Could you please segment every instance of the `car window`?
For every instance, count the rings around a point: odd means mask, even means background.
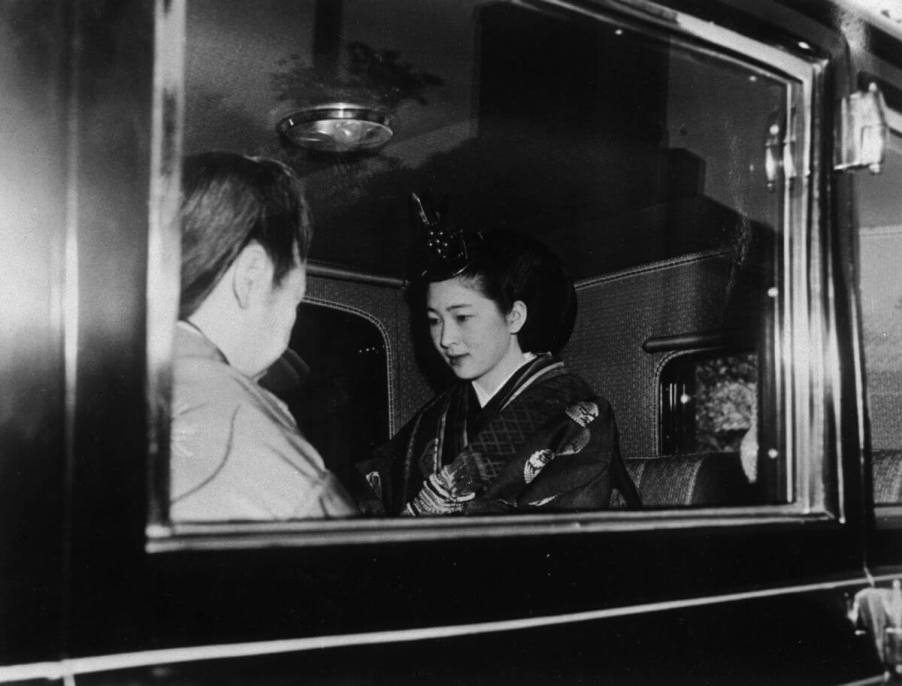
[[[290,345],[311,369],[309,390],[285,398],[302,431],[336,473],[366,463],[390,426],[404,426],[421,402],[389,402],[393,394],[427,399],[435,389],[416,343],[417,312],[406,313],[411,244],[407,197],[423,187],[445,200],[448,214],[458,224],[490,231],[513,228],[535,235],[560,255],[578,288],[579,312],[573,336],[561,357],[610,404],[617,421],[621,451],[640,493],[688,474],[682,492],[650,495],[644,504],[655,507],[779,505],[810,506],[822,488],[818,432],[800,436],[791,413],[819,386],[793,363],[809,353],[812,322],[801,314],[808,274],[800,247],[807,224],[807,174],[811,72],[807,61],[755,44],[755,62],[726,51],[727,34],[688,22],[713,42],[686,40],[676,26],[511,2],[440,2],[427,13],[408,2],[342,3],[340,11],[326,9],[327,3],[271,2],[264,7],[200,0],[188,4],[186,19],[184,153],[217,149],[278,158],[303,176],[316,224],[310,265],[329,283],[334,303],[371,280],[395,284],[386,334],[349,314],[304,305]],[[367,98],[390,111],[395,135],[381,148],[337,155],[296,145],[276,132],[284,117],[322,98]],[[625,504],[615,498],[588,509],[600,512]],[[385,345],[403,351],[393,367]],[[695,475],[712,471],[698,491]]]
[[[755,434],[757,407],[757,360],[753,354],[703,354],[679,358],[671,362],[662,374],[662,454],[671,454],[704,451],[738,450],[750,431]]]
[[[902,138],[894,132],[882,173],[877,175],[861,175],[859,189],[860,228],[859,232],[860,284],[864,353],[872,455],[874,500],[878,505],[902,504],[902,282],[896,276],[896,267],[902,259],[902,204],[895,189],[902,180]]]

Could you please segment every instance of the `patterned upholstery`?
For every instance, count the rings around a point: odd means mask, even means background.
[[[902,504],[902,450],[875,450],[872,455],[872,465],[874,500],[875,504]]]
[[[750,488],[743,471],[738,453],[702,453],[649,458],[630,458],[625,460],[626,466],[641,496],[643,508],[693,506],[699,507],[710,506],[743,505],[749,502]],[[615,493],[611,503],[612,508],[623,507],[622,499]]]
[[[647,353],[642,346],[648,337],[717,330],[723,326],[724,296],[730,272],[730,262],[723,255],[704,253],[630,270],[577,284],[579,311],[574,332],[562,355],[569,368],[583,377],[596,392],[607,399],[613,407],[620,434],[620,446],[624,456],[656,455],[659,443],[659,369],[669,356],[667,352]]]

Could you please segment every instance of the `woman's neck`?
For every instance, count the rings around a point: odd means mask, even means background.
[[[514,354],[506,356],[503,361],[493,369],[491,373],[471,382],[481,407],[485,406],[491,399],[523,365],[536,358],[535,354],[530,352],[524,353],[517,348]]]

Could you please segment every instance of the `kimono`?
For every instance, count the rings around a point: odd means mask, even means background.
[[[427,404],[396,436],[378,450],[376,457],[363,468],[367,480],[389,513],[411,515],[482,514],[527,511],[591,510],[608,508],[613,488],[619,490],[629,506],[639,506],[638,496],[621,459],[612,409],[606,400],[597,396],[581,378],[567,371],[563,362],[546,353],[524,364],[481,409],[469,382],[459,382]]]
[[[359,513],[356,505],[333,474],[327,471],[318,452],[300,433],[294,419],[282,401],[255,381],[232,368],[218,349],[198,330],[180,321],[176,333],[171,435],[170,482],[170,518],[175,521],[277,520],[347,516]]]

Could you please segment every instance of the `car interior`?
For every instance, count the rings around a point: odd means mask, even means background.
[[[267,382],[287,404],[332,471],[344,475],[399,429],[449,378],[430,350],[421,313],[411,312],[407,300],[415,235],[407,198],[414,191],[438,198],[452,223],[471,231],[514,229],[535,235],[562,257],[579,295],[576,327],[561,357],[614,407],[623,457],[646,508],[777,506],[795,501],[799,468],[785,448],[788,429],[775,419],[784,399],[782,354],[786,349],[795,225],[789,181],[776,175],[768,135],[795,122],[800,84],[765,64],[742,60],[621,16],[590,16],[551,5],[471,0],[420,8],[401,1],[365,3],[270,1],[259,5],[193,0],[186,9],[184,154],[220,149],[281,159],[302,174],[316,223],[306,293],[287,354]],[[902,474],[897,450],[875,453],[879,498],[898,499]],[[616,492],[607,507],[620,510],[626,505]]]

